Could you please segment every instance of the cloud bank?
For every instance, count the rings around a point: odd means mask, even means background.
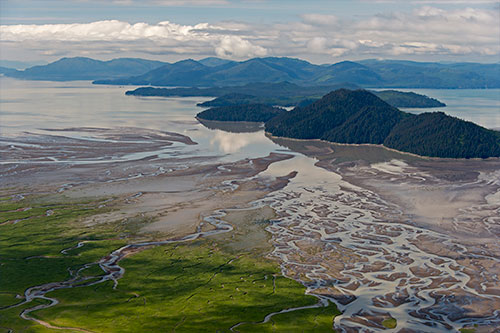
[[[500,55],[500,19],[498,10],[466,8],[446,10],[428,6],[424,6],[409,12],[390,12],[357,19],[349,19],[317,13],[304,14],[299,21],[277,24],[263,24],[236,22],[201,23],[194,25],[182,25],[167,21],[154,24],[144,23],[131,23],[115,20],[98,21],[89,23],[31,25],[0,25],[0,48],[10,53],[25,52],[48,56],[65,56],[83,55],[117,57],[131,54],[138,55],[162,55],[183,58],[193,56],[207,56],[214,55],[225,58],[242,59],[258,56],[299,56],[308,59],[319,59],[332,62],[338,58],[366,58],[370,57],[399,58],[415,56],[460,57],[494,57]]]

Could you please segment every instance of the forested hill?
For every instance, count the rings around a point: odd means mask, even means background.
[[[473,158],[500,157],[500,132],[489,130],[470,122],[465,121],[440,113],[426,113],[415,115],[403,112],[391,106],[373,94],[365,90],[354,90],[341,89],[325,95],[322,99],[304,107],[298,107],[289,112],[283,113],[273,118],[266,123],[266,131],[275,136],[288,137],[302,139],[321,139],[333,142],[357,144],[367,143],[374,144],[380,144],[399,150],[424,156],[458,158]]]
[[[463,63],[448,64],[436,63],[425,63],[406,61],[389,61],[369,60],[357,62],[345,61],[330,65],[315,65],[303,60],[284,57],[269,57],[265,58],[255,58],[240,62],[232,61],[209,66],[201,62],[190,59],[171,64],[167,64],[144,74],[121,79],[99,80],[94,83],[101,84],[171,86],[209,87],[220,86],[237,86],[255,82],[276,83],[286,81],[304,86],[324,86],[348,82],[364,87],[395,88],[500,88],[500,64],[485,64]]]
[[[373,94],[365,90],[354,90],[340,89],[326,95],[321,99],[308,106],[296,108],[269,121],[266,125],[266,130],[276,136],[280,136],[303,139],[327,139],[330,135],[336,138],[335,142],[352,143],[382,143],[385,138],[378,134],[383,132],[388,134],[392,128],[405,114],[397,109],[391,106]],[[371,132],[381,139],[374,140],[368,137]],[[342,133],[337,131],[342,128]]]
[[[434,112],[432,113],[424,113],[417,115],[411,115],[396,125],[384,141],[384,145],[401,151],[413,153],[424,156],[432,156],[462,158],[469,158],[476,157],[485,158],[493,156],[500,157],[500,132],[487,129],[470,122],[446,115],[442,112]]]

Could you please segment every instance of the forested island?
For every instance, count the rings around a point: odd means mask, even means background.
[[[216,101],[212,105],[208,102],[200,104],[200,106],[220,106],[250,104],[262,104],[288,106],[295,106],[305,99],[318,99],[330,91],[342,88],[353,89],[359,89],[359,86],[347,83],[319,86],[301,86],[288,82],[271,83],[257,82],[238,86],[207,87],[203,88],[194,87],[174,88],[141,87],[131,91],[127,91],[125,95],[142,96],[175,97],[221,97],[221,99]]]
[[[389,104],[396,107],[401,108],[423,108],[444,107],[447,105],[434,98],[412,92],[404,92],[393,90],[385,90],[383,91],[372,91],[375,95]]]
[[[0,74],[10,77],[27,80],[71,81],[72,80],[94,80],[106,78],[109,79],[116,79],[148,72],[156,68],[166,65],[165,62],[134,58],[120,58],[107,61],[103,61],[84,57],[77,57],[69,58],[65,57],[46,65],[39,65],[20,70],[10,68],[0,67]]]
[[[274,136],[301,139],[322,139],[330,142],[352,144],[378,144],[404,152],[412,153],[423,156],[450,158],[477,158],[500,157],[500,132],[487,129],[473,123],[449,116],[442,112],[424,113],[417,115],[401,111],[371,92],[364,90],[339,89],[326,95],[322,98],[308,105],[295,108],[288,112],[283,109],[261,104],[229,105],[211,108],[197,114],[197,118],[204,120],[230,122],[263,122],[267,132]]]
[[[272,106],[278,105],[283,106],[305,106],[318,100],[328,92],[342,88],[351,89],[360,89],[355,85],[346,83],[337,85],[319,86],[301,86],[287,82],[282,82],[278,83],[252,83],[242,86],[199,88],[195,87],[187,88],[165,88],[143,87],[130,91],[126,91],[126,95],[141,96],[176,97],[217,97],[213,100],[204,102],[199,104],[199,106],[206,107],[214,107],[235,105],[256,104],[266,104]],[[386,90],[384,91],[372,91],[383,100],[395,107],[420,108],[437,107],[443,107],[447,105],[433,98],[423,95],[410,92],[404,92],[392,90]]]
[[[449,116],[441,112],[427,113],[416,115],[404,112],[390,105],[372,93],[365,90],[354,90],[340,89],[325,95],[322,99],[304,107],[298,107],[289,112],[283,113],[266,122],[266,131],[274,136],[287,137],[301,139],[320,139],[332,142],[354,144],[379,144],[401,151],[432,157],[457,158],[477,158],[500,157],[500,132],[486,129],[473,123]]]
[[[234,121],[257,122],[265,122],[277,116],[286,112],[284,109],[269,106],[262,104],[246,104],[248,105],[225,106],[212,108],[204,111],[197,114],[197,118],[215,121]]]

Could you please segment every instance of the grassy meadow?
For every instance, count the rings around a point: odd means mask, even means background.
[[[235,330],[241,332],[288,332],[292,329],[307,332],[319,332],[332,331],[333,318],[339,312],[333,304],[327,307],[307,309],[276,315],[267,323],[261,323],[267,314],[289,308],[317,304],[317,298],[304,294],[305,288],[299,283],[282,276],[278,265],[264,257],[265,251],[256,251],[250,244],[247,249],[231,245],[231,241],[240,244],[245,235],[240,231],[250,232],[266,225],[248,218],[247,227],[240,225],[236,227],[237,238],[230,234],[191,242],[151,247],[127,257],[119,263],[126,271],[115,290],[111,281],[90,286],[56,290],[46,295],[61,302],[55,306],[33,312],[31,315],[53,326],[72,328],[64,331],[121,332],[153,331],[190,332],[229,332],[232,326],[242,322]],[[112,209],[101,206],[101,201],[55,203],[43,198],[31,198],[15,201],[4,198],[0,204],[0,331],[29,332],[42,332],[59,331],[19,317],[22,310],[49,301],[37,299],[29,303],[10,308],[8,306],[22,302],[26,288],[46,283],[68,280],[71,276],[69,270],[74,271],[86,264],[94,262],[134,239],[133,228],[120,222],[86,226],[81,219]],[[95,276],[104,274],[98,265],[92,265],[80,275]],[[80,241],[87,241],[83,247],[62,253],[61,250],[73,247]]]

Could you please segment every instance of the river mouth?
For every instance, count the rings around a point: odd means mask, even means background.
[[[283,274],[305,284],[308,293],[336,303],[344,313],[335,320],[335,328],[340,331],[365,329],[373,331],[385,329],[383,320],[395,319],[399,328],[417,331],[438,331],[477,326],[493,328],[499,325],[500,285],[500,248],[498,240],[500,233],[500,162],[496,159],[480,161],[424,159],[386,150],[380,147],[342,146],[322,142],[275,139],[274,152],[260,157],[239,159],[201,149],[198,143],[185,134],[136,128],[68,128],[48,131],[44,134],[28,135],[2,139],[2,154],[5,158],[0,165],[5,194],[16,195],[22,186],[24,193],[56,193],[75,198],[117,196],[124,200],[119,212],[127,218],[148,214],[153,222],[142,225],[142,238],[157,243],[134,243],[109,256],[110,264],[102,263],[110,278],[117,281],[123,274],[118,265],[120,259],[133,249],[175,241],[188,240],[230,231],[232,226],[213,220],[211,224],[206,221],[226,209],[238,207],[270,206],[278,215],[266,229],[271,234],[272,256],[281,264]],[[261,132],[231,133],[233,139],[239,135],[246,140],[259,140],[265,134]],[[109,214],[81,222],[90,224],[117,218]]]

